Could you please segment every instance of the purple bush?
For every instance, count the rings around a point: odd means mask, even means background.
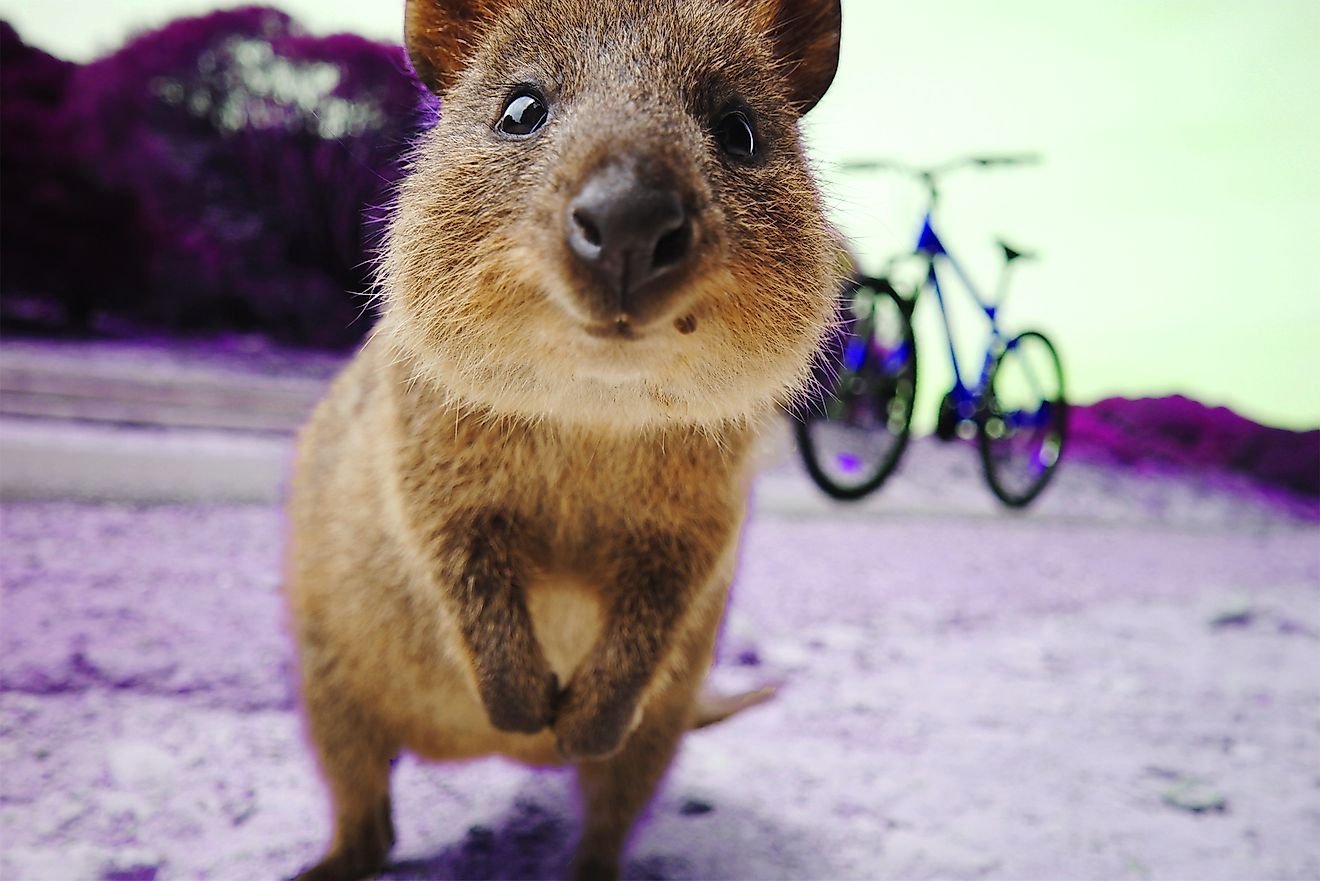
[[[124,191],[102,183],[83,166],[77,138],[73,136],[62,110],[76,66],[23,44],[12,27],[0,21],[0,180],[0,295],[0,315],[9,329],[31,326],[86,331],[95,310],[104,304],[122,302],[145,283],[144,249],[134,200]],[[99,280],[94,286],[81,281],[79,271]]]
[[[355,343],[371,324],[363,293],[370,288],[372,255],[407,145],[434,114],[434,107],[411,73],[402,50],[349,35],[307,37],[287,15],[269,8],[249,7],[178,21],[134,39],[117,52],[87,65],[69,65],[28,47],[5,25],[3,120],[6,187],[3,193],[5,271],[0,281],[6,323],[34,324],[49,332],[131,332],[164,328],[189,334],[255,330],[286,344],[341,348]]]
[[[1137,399],[1111,398],[1089,405],[1070,409],[1069,454],[1129,466],[1149,465],[1241,473],[1261,482],[1312,498],[1320,498],[1320,430],[1295,431],[1263,426],[1222,407],[1210,407],[1182,396]]]

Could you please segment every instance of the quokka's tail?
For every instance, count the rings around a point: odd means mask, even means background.
[[[753,690],[728,695],[717,693],[704,686],[698,698],[695,718],[692,727],[694,731],[723,721],[736,714],[769,701],[777,694],[778,685],[769,684]]]

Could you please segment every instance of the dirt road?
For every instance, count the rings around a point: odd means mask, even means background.
[[[1320,863],[1320,527],[1202,487],[1076,471],[1039,512],[1015,518],[978,504],[900,504],[936,492],[943,480],[919,463],[893,492],[900,503],[859,511],[809,503],[760,510],[749,526],[716,678],[727,685],[782,681],[777,701],[688,740],[625,869],[630,878],[1318,878]],[[0,612],[0,877],[7,879],[248,879],[285,877],[317,855],[328,833],[323,798],[294,710],[277,584],[281,517],[273,506],[140,506],[11,501],[3,505],[3,606]],[[394,777],[400,840],[388,878],[544,878],[560,874],[576,828],[570,777],[493,762],[426,768],[405,758]]]

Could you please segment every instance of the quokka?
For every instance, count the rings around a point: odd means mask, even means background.
[[[616,878],[624,842],[687,730],[742,704],[704,709],[698,698],[726,600],[759,428],[801,387],[836,300],[836,250],[799,140],[798,119],[819,101],[836,73],[841,18],[839,0],[407,0],[406,49],[419,76],[442,100],[440,121],[420,142],[400,191],[380,274],[383,307],[376,331],[339,377],[301,435],[291,500],[286,577],[309,733],[333,803],[335,833],[326,855],[304,879],[358,879],[380,869],[394,840],[389,791],[391,761],[403,750],[441,762],[497,754],[536,765],[573,765],[586,811],[572,869],[578,879]]]

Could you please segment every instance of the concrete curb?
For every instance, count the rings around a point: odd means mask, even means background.
[[[129,427],[8,418],[0,420],[0,499],[67,499],[153,503],[210,501],[272,503],[278,501],[292,461],[291,435],[225,432],[194,429]]]
[[[281,501],[294,458],[294,437],[286,433],[261,433],[173,427],[116,425],[59,420],[0,417],[0,500],[48,500],[63,499],[149,503],[207,502],[272,504]],[[770,468],[758,478],[754,499],[757,509],[804,516],[827,515],[840,509],[817,491],[801,471],[787,463]],[[769,442],[767,456],[783,457],[777,438]],[[880,500],[880,496],[848,510],[863,510]]]
[[[301,374],[284,365],[249,363],[241,358],[147,346],[7,342],[0,352],[0,415],[138,425],[202,428],[239,431],[294,432],[306,419],[317,401],[321,398],[340,359],[307,354],[305,364],[295,360],[292,367],[303,367]]]

